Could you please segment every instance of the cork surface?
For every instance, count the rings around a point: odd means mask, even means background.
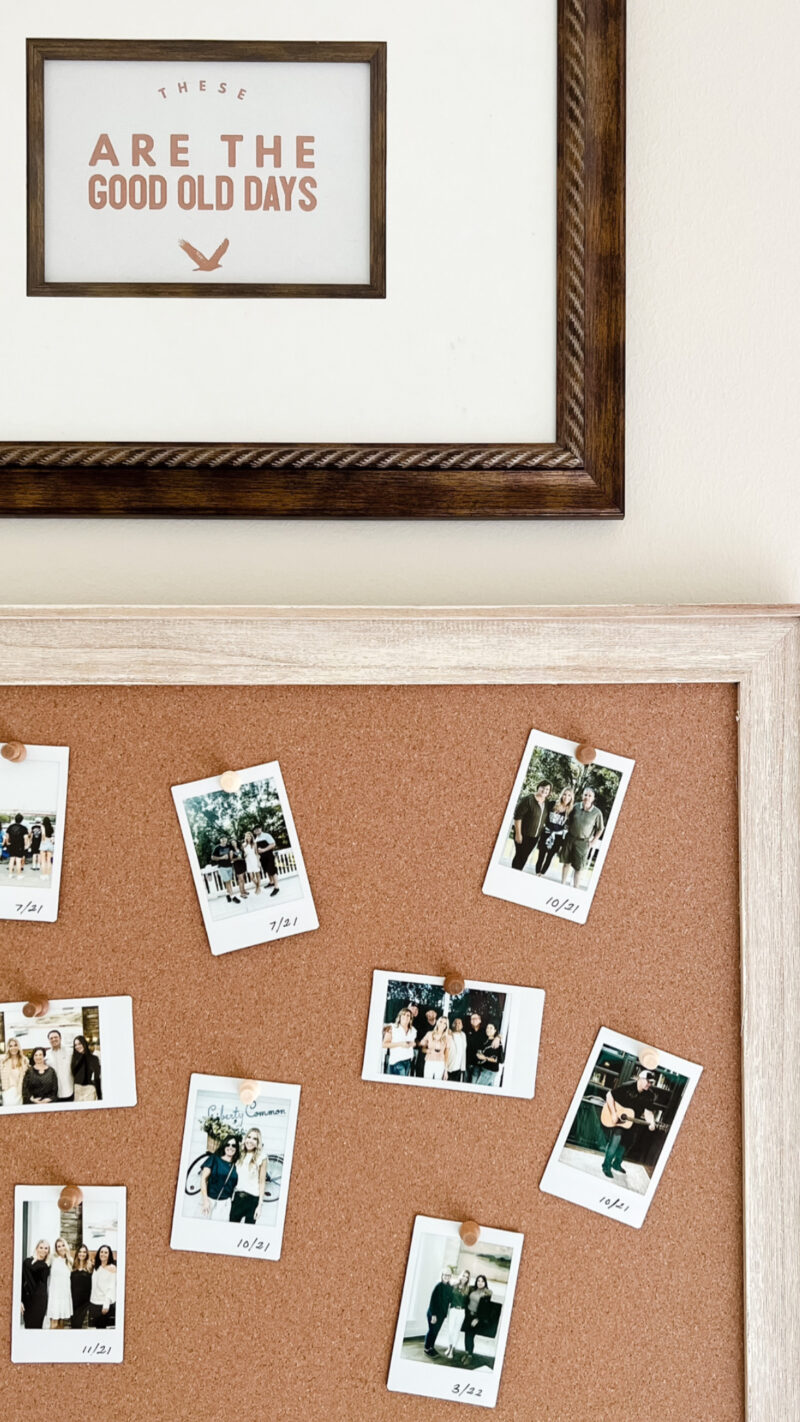
[[[89,1366],[11,1366],[8,1342],[0,1346],[0,1390],[20,1417],[164,1419],[265,1413],[274,1421],[447,1419],[458,1404],[387,1393],[385,1384],[414,1214],[423,1213],[525,1232],[525,1242],[496,1418],[545,1422],[734,1422],[743,1415],[740,1082],[735,690],[732,686],[575,687],[3,689],[0,735],[71,747],[71,767],[60,916],[56,925],[0,924],[0,998],[133,995],[139,1106],[101,1113],[7,1118],[0,1125],[0,1312],[9,1338],[13,1184],[126,1184],[129,1192],[125,1363],[97,1372]],[[282,1259],[278,1263],[171,1252],[168,1244],[189,1076],[194,1071],[301,1083],[302,1094]],[[275,758],[281,762],[322,926],[316,933],[214,959],[209,951],[170,794],[170,785]],[[372,973],[375,967],[541,986],[547,990],[536,1097],[532,1102],[393,1088],[359,1080]],[[641,1232],[539,1193],[538,1182],[600,1024],[699,1062],[706,1068]],[[587,925],[583,928],[481,895],[480,886],[527,734],[532,726],[636,758],[637,764]]]

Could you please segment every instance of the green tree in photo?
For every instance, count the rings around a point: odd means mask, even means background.
[[[290,848],[290,842],[278,795],[272,780],[246,782],[237,792],[214,791],[185,800],[185,809],[200,867],[204,869],[211,861],[211,853],[222,834],[241,845],[245,834],[259,827],[273,836],[278,849]]]
[[[539,746],[535,746],[526,772],[522,794],[534,794],[539,783],[546,780],[552,785],[551,796],[555,800],[563,789],[570,787],[574,790],[576,804],[579,804],[584,790],[589,788],[595,791],[595,803],[603,815],[604,823],[608,823],[609,816],[621,781],[621,772],[594,764],[584,766],[570,756]],[[513,821],[510,829],[513,835]]]

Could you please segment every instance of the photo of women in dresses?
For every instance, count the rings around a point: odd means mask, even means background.
[[[452,1082],[496,1089],[502,1085],[510,1016],[510,1000],[507,993],[483,988],[466,988],[457,998],[446,994],[443,985],[431,982],[389,979],[380,1044],[382,1074],[444,1085]]]
[[[45,1017],[26,1019],[20,1006],[4,1005],[0,1013],[0,1109],[59,1105],[71,1102],[89,1103],[102,1100],[102,1082],[100,1052],[99,1012],[97,1004],[53,1003]]]
[[[403,1329],[402,1357],[414,1361],[474,1370],[493,1368],[498,1334],[508,1283],[512,1251],[501,1245],[469,1248],[457,1237],[425,1233],[420,1239],[416,1257],[409,1306]]]
[[[91,1329],[115,1328],[117,1250],[101,1238],[89,1245],[81,1238],[74,1242],[74,1232],[86,1228],[90,1235],[99,1234],[105,1228],[114,1229],[116,1222],[107,1210],[83,1206],[62,1214],[57,1201],[59,1191],[54,1187],[51,1200],[26,1202],[23,1206],[22,1257],[20,1301],[20,1320],[24,1330]],[[31,1244],[37,1225],[43,1222],[63,1226],[65,1233],[39,1237]]]
[[[192,1156],[185,1179],[183,1214],[193,1219],[244,1225],[272,1225],[277,1218],[289,1115],[289,1103],[271,1098],[260,1098],[249,1107],[244,1107],[237,1094],[199,1090],[189,1108],[192,1113]]]

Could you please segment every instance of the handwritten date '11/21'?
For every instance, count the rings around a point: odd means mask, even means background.
[[[37,903],[33,901],[25,903],[16,903],[16,913],[20,915],[27,914],[37,914],[41,912],[43,907],[43,903]]]
[[[455,1384],[452,1390],[452,1395],[461,1397],[468,1396],[482,1397],[482,1388],[476,1388],[473,1384],[464,1383],[462,1384]]]
[[[293,919],[281,917],[277,920],[271,921],[270,926],[270,930],[275,933],[279,933],[288,929],[296,926],[298,920],[297,916]]]
[[[579,907],[579,903],[568,899],[561,900],[556,897],[551,897],[546,900],[546,906],[551,907],[556,914],[561,913],[567,914],[576,912]]]

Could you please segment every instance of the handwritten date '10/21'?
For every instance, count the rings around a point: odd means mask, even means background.
[[[577,912],[579,906],[578,902],[567,899],[561,900],[555,897],[551,897],[546,900],[546,906],[551,907],[556,914],[561,913],[567,914]]]
[[[614,1199],[605,1196],[601,1198],[600,1203],[608,1209],[620,1212],[627,1212],[629,1208],[628,1204],[618,1197]]]
[[[41,913],[43,907],[43,903],[37,903],[33,901],[29,901],[28,903],[16,903],[16,911],[19,915],[28,914],[36,914]]]
[[[282,917],[277,920],[270,921],[270,930],[275,933],[279,933],[288,929],[296,926],[298,919],[296,915],[294,919]]]
[[[461,1397],[468,1396],[482,1397],[482,1389],[468,1383],[462,1384],[455,1384],[452,1390],[452,1395]]]
[[[270,1246],[269,1241],[265,1241],[260,1238],[251,1238],[243,1237],[238,1240],[236,1247],[246,1252],[268,1252]]]

